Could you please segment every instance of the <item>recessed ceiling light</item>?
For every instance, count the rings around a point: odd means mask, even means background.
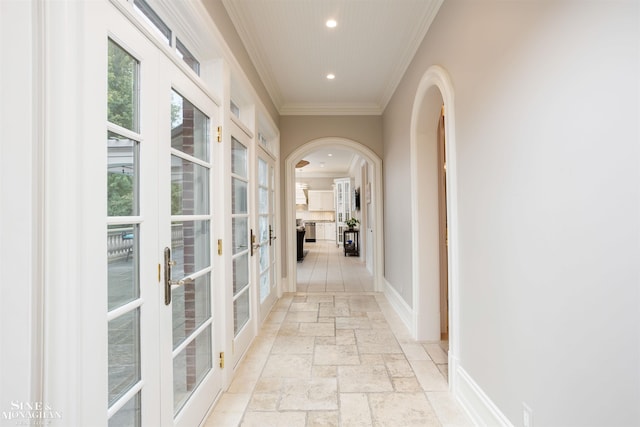
[[[335,79],[335,75],[331,73],[327,74],[326,78],[330,80],[331,80]]]
[[[328,153],[328,156],[331,157],[334,155],[332,153]]]
[[[335,28],[337,26],[337,22],[333,19],[330,19],[326,21],[326,26],[329,28]]]

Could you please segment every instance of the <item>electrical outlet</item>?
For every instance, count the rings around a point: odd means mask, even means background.
[[[533,427],[533,412],[531,408],[525,403],[524,402],[522,403],[523,409],[523,427]]]

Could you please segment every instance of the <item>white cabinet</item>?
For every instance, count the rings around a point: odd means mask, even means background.
[[[332,211],[335,209],[334,204],[334,195],[333,191],[329,190],[308,190],[308,211]]]
[[[336,226],[335,222],[328,222],[330,223],[325,223],[325,240],[331,240],[336,241]]]
[[[336,237],[336,227],[334,222],[316,222],[316,240],[330,240],[335,241]]]

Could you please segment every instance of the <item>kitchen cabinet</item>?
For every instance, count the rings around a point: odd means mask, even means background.
[[[336,226],[335,222],[327,222],[329,223],[325,223],[325,240],[329,240],[336,241],[337,236],[336,235]]]
[[[334,203],[334,192],[331,190],[308,190],[308,211],[334,211],[335,208]]]
[[[334,222],[316,222],[316,240],[326,240],[335,241],[336,237],[336,230]]]

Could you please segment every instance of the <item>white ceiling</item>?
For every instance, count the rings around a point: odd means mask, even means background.
[[[359,157],[353,151],[345,149],[328,147],[316,150],[308,155],[304,156],[304,160],[309,161],[309,164],[296,170],[296,178],[339,177],[347,176],[351,165]]]
[[[381,114],[408,66],[443,0],[222,0],[280,115],[303,114]],[[337,20],[337,27],[330,29],[324,23],[331,18]],[[328,73],[336,74],[334,81],[326,78]]]

